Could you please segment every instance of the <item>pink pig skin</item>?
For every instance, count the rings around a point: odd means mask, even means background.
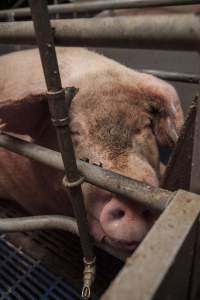
[[[103,167],[154,186],[159,186],[160,168],[158,149],[158,144],[172,146],[176,142],[183,119],[183,115],[179,99],[175,90],[171,85],[150,75],[137,72],[99,54],[80,48],[56,48],[63,87],[74,86],[80,89],[72,103],[70,111],[70,128],[77,158],[88,158],[91,163],[102,163]],[[38,51],[34,49],[9,54],[0,57],[0,125],[3,130],[17,134],[30,136],[34,142],[52,149],[58,149],[55,133],[50,121],[47,103],[46,88]],[[64,214],[71,215],[72,211],[67,194],[61,184],[62,174],[51,168],[0,148],[0,197],[14,199],[31,214]],[[128,199],[124,199],[118,196],[88,184],[84,182],[83,187],[84,199],[92,235],[98,242],[106,242],[117,248],[127,250],[133,250],[146,234],[153,222],[154,216]]]

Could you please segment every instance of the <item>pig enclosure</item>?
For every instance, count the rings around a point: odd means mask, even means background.
[[[198,219],[200,206],[199,199],[197,195],[182,191],[173,194],[169,192],[160,196],[163,191],[159,189],[152,190],[153,196],[145,190],[145,186],[135,185],[134,181],[130,181],[130,187],[138,193],[138,202],[141,202],[141,198],[149,200],[150,206],[155,205],[162,209],[166,208],[159,219],[143,242],[129,259],[118,275],[116,274],[122,266],[122,263],[115,259],[100,251],[97,257],[97,264],[100,259],[102,266],[97,267],[98,285],[99,293],[102,294],[109,282],[116,276],[114,282],[101,298],[104,299],[198,299],[198,276],[199,272],[198,257],[198,249],[199,245],[198,236]],[[177,190],[181,189],[190,190],[198,193],[198,175],[199,169],[198,160],[198,119],[199,113],[197,100],[192,108],[185,128],[178,143],[167,172],[166,180],[162,185],[169,190]],[[51,261],[54,257],[57,267],[55,273],[69,277],[76,278],[78,272],[74,270],[69,271],[66,263],[65,270],[60,270],[65,258],[65,249],[62,249],[61,257],[56,258],[53,254],[60,245],[67,248],[67,244],[63,235],[58,238],[52,234],[50,238],[46,233],[34,234],[24,234],[9,235],[9,239],[19,246],[21,245],[31,255],[37,259],[41,259],[50,269],[54,268]],[[1,140],[2,145],[15,151],[33,158],[35,153],[28,152],[28,148],[22,148],[22,145],[12,142],[10,137],[1,136],[5,138]],[[2,216],[17,216],[24,215],[24,212],[13,206],[2,204]],[[183,87],[180,94],[185,101],[185,107],[189,106],[189,99],[191,99],[191,95],[185,95]],[[75,243],[75,249],[71,252],[78,252],[81,258],[81,254],[77,242],[71,235],[67,238]],[[173,54],[178,66],[174,66],[176,72],[180,63],[181,53]],[[193,57],[196,63],[195,68],[198,66],[198,57],[194,52]],[[82,171],[87,180],[91,180],[86,172],[83,167]],[[115,187],[111,186],[110,189],[120,193],[121,191]],[[73,257],[75,264],[77,264],[78,254]],[[124,178],[117,178],[126,186],[128,182],[122,182]],[[78,285],[80,280],[75,280],[72,284]],[[12,43],[12,36],[10,39],[6,38],[8,43]],[[103,273],[98,276],[99,267]],[[198,74],[199,69],[191,70]],[[188,83],[185,90],[189,93]],[[194,85],[194,90],[198,90],[198,86]],[[197,46],[192,50],[198,50],[198,39]],[[184,59],[190,54],[183,54]],[[182,48],[180,44],[174,48]],[[100,178],[98,184],[103,185]],[[153,200],[157,194],[157,202]],[[40,248],[38,245],[44,244],[46,245]],[[113,185],[116,183],[114,174]],[[118,53],[114,50],[109,50],[113,53]],[[160,53],[164,58],[166,53]],[[0,231],[6,232],[6,227]],[[184,173],[181,178],[177,175]],[[135,52],[129,52],[130,56],[133,53],[138,54]],[[6,42],[5,36],[1,38]],[[143,52],[145,54],[142,58],[146,57],[147,53]],[[143,68],[147,68],[145,62]],[[138,62],[138,68],[142,67]],[[65,271],[70,272],[66,276]],[[13,223],[16,230],[17,225]],[[149,64],[150,59],[146,58]],[[140,50],[138,55],[142,55]],[[165,65],[163,69],[168,69]],[[194,118],[196,120],[194,128]],[[111,267],[106,267],[108,263]],[[105,269],[108,274],[104,274]],[[136,62],[133,67],[136,68]],[[146,199],[144,196],[146,191]],[[75,269],[79,268],[75,265]],[[184,70],[178,69],[183,72]]]

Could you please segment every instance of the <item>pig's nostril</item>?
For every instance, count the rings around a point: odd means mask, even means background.
[[[125,214],[124,210],[120,209],[114,209],[116,210],[112,210],[110,214],[111,214],[112,219],[117,219],[117,220],[122,218],[126,215]]]
[[[147,209],[142,212],[142,216],[145,218],[149,218],[151,215],[151,214],[150,210]]]

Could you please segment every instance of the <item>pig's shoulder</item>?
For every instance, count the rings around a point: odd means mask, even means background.
[[[44,93],[45,89],[44,79],[42,77],[42,68],[40,63],[38,50],[34,49],[30,49],[32,50],[27,50],[9,53],[0,57],[0,101],[13,101],[23,99],[31,95]]]

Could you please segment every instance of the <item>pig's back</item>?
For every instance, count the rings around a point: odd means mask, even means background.
[[[46,87],[38,50],[39,49],[31,49],[7,54],[0,57],[0,101],[13,100],[19,100],[31,95],[36,95],[45,93]],[[66,48],[58,47],[56,49],[62,82],[63,87],[71,86],[74,85],[79,88],[85,83],[85,78],[90,74],[99,74],[100,71],[104,72],[119,69],[122,73],[127,73],[128,68],[125,67],[114,61],[96,53],[83,48]],[[122,71],[126,69],[126,72]]]

